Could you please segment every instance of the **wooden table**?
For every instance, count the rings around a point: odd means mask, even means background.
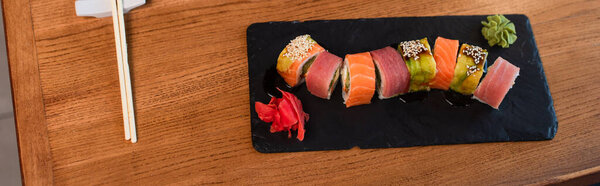
[[[122,117],[112,23],[111,18],[95,19],[75,16],[74,0],[32,0],[28,1],[3,1],[11,78],[23,178],[26,185],[136,184],[143,185],[169,184],[306,183],[315,184],[353,182],[357,183],[476,184],[574,183],[583,180],[600,181],[600,83],[598,72],[600,65],[600,0],[535,1],[507,0],[494,2],[482,1],[451,1],[444,3],[428,0],[404,2],[396,1],[369,2],[358,0],[334,1],[233,1],[153,0],[126,15],[127,29],[139,139],[136,145],[123,140]],[[246,44],[246,27],[252,23],[268,21],[450,15],[495,14],[521,13],[530,17],[559,120],[559,130],[554,140],[547,141],[433,146],[405,148],[262,154],[255,151],[251,146]]]

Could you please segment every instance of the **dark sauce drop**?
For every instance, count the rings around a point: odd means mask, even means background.
[[[429,92],[427,91],[422,91],[420,92],[413,92],[398,96],[400,100],[406,103],[418,101],[422,101],[426,99],[429,95]]]
[[[393,47],[392,48],[397,50],[400,43],[393,43],[387,46]]]
[[[466,107],[474,103],[474,100],[472,99],[472,95],[464,95],[451,90],[447,90],[449,91],[444,91],[444,98],[446,102],[447,102],[454,107]]]
[[[292,92],[300,86],[292,87],[290,87],[285,81],[278,73],[275,66],[271,66],[265,73],[265,75],[263,81],[263,89],[269,96],[274,97],[282,97],[282,96],[281,92],[276,89],[278,88],[284,91],[291,92]]]

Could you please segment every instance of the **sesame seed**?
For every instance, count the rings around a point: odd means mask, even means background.
[[[466,71],[467,76],[469,76],[480,70],[481,69],[476,67],[478,66],[474,65],[472,66],[466,65],[467,69],[467,73]]]
[[[480,70],[482,70],[476,66],[485,60],[485,53],[484,53],[482,48],[477,46],[468,46],[461,52],[468,56],[472,57],[474,60],[475,65],[471,66],[467,65],[467,76],[469,76]]]
[[[474,60],[475,64],[478,64],[484,60],[485,55],[482,48],[477,46],[468,46],[464,49],[463,49],[462,53],[466,54],[468,56],[472,57]]]
[[[411,41],[405,41],[400,43],[401,49],[402,47],[403,55],[404,57],[413,58],[414,58],[414,60],[420,59],[419,58],[418,54],[429,50],[418,40],[413,40]],[[429,53],[431,54],[430,50]]]
[[[285,47],[287,52],[283,55],[289,58],[293,61],[301,59],[306,57],[309,55],[308,51],[313,47],[316,42],[313,40],[308,38],[311,36],[307,34],[305,35],[297,36],[295,39],[291,40],[289,44]]]

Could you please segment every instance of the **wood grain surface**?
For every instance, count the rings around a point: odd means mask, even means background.
[[[147,4],[125,15],[139,142],[135,145],[124,140],[115,50],[111,18],[75,17],[74,0],[32,0],[27,1],[4,1],[4,11],[23,178],[26,185],[68,185],[109,184],[113,185],[214,184],[319,184],[347,182],[365,184],[391,183],[400,184],[539,184],[558,183],[600,172],[600,80],[597,72],[600,66],[600,0],[571,0],[435,1],[431,0],[413,1],[251,1],[149,0]],[[558,116],[559,128],[554,140],[546,141],[429,146],[405,148],[260,154],[251,146],[246,43],[246,29],[251,23],[272,21],[451,15],[496,14],[524,13],[530,18]]]
[[[24,185],[48,185],[52,183],[53,173],[53,169],[50,147],[48,140],[48,135],[47,126],[44,114],[44,102],[40,82],[39,69],[38,69],[36,49],[29,2],[25,1],[2,1],[4,18],[5,28],[5,34],[7,46],[7,53],[9,61],[10,74],[15,116],[15,122],[19,124],[16,128],[17,136],[17,141],[19,148],[21,170]]]

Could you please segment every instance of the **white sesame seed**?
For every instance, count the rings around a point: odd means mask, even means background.
[[[287,52],[283,55],[289,58],[293,61],[307,57],[309,55],[308,52],[314,45],[316,42],[313,40],[309,39],[310,35],[306,34],[307,35],[303,35],[299,36],[292,40],[290,42],[286,47]]]
[[[485,56],[485,55],[482,48],[477,46],[468,46],[461,52],[473,58],[475,63],[475,64],[479,64],[483,59]]]
[[[486,55],[481,47],[475,46],[468,46],[461,52],[471,57],[475,60],[474,61],[475,65],[471,66],[467,65],[468,70],[467,72],[467,76],[469,76],[480,70],[482,70],[476,66],[483,61]],[[459,55],[460,57],[460,52]]]
[[[414,58],[414,60],[420,59],[419,58],[418,54],[429,50],[418,40],[413,40],[409,41],[405,41],[400,43],[401,48],[402,48],[403,57]],[[432,53],[430,52],[429,52],[430,54]]]

